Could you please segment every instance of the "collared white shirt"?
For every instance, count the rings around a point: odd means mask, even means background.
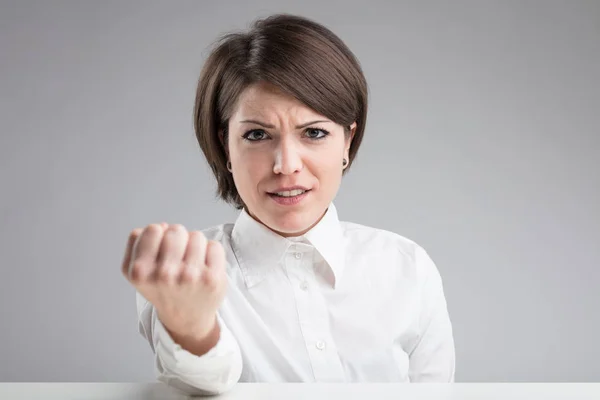
[[[187,352],[174,342],[159,320],[153,306],[138,293],[137,300],[140,333],[147,339],[154,353],[157,379],[191,394],[221,393],[229,389],[238,381],[245,382],[453,382],[455,373],[455,353],[453,335],[440,275],[429,255],[414,242],[395,233],[338,220],[336,208],[332,203],[322,220],[304,236],[284,239],[256,221],[242,210],[235,224],[225,224],[202,231],[209,239],[221,242],[225,250],[227,263],[228,289],[218,313],[221,335],[217,345],[206,354],[199,357]]]

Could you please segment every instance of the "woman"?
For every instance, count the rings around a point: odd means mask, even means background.
[[[222,393],[238,382],[385,382],[454,381],[454,342],[440,275],[426,252],[415,243],[397,234],[339,220],[333,201],[345,173],[354,161],[365,130],[367,111],[367,84],[357,60],[343,42],[325,27],[308,19],[287,15],[275,15],[255,23],[249,32],[226,35],[211,53],[199,78],[195,111],[195,128],[199,144],[216,178],[220,197],[241,209],[237,222],[190,233],[182,225],[152,224],[131,233],[123,263],[123,273],[136,289],[140,331],[154,351],[158,379],[191,394]]]

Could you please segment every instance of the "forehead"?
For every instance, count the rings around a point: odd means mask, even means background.
[[[231,119],[240,119],[252,117],[261,117],[265,119],[279,117],[286,117],[302,119],[311,117],[322,116],[295,98],[282,92],[275,86],[265,83],[255,83],[247,87],[240,95]]]

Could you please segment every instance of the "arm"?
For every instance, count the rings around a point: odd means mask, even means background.
[[[155,360],[155,369],[158,380],[178,389],[189,395],[207,395],[223,393],[231,389],[241,376],[242,366],[241,354],[238,343],[218,315],[216,328],[207,340],[199,342],[191,338],[175,338],[181,342],[176,342],[157,316],[155,308],[137,292],[136,294],[138,317],[138,325],[140,333],[148,342],[154,354]]]
[[[409,354],[409,377],[411,382],[454,382],[455,370],[455,349],[452,329],[442,284],[442,280],[438,270],[432,260],[424,250],[417,246],[415,256],[417,269],[422,276],[423,283],[421,287],[421,310],[419,320],[419,339]]]

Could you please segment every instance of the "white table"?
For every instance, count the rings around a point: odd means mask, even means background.
[[[296,383],[280,384],[263,384],[241,383],[236,385],[232,391],[214,398],[232,400],[284,399],[289,400],[305,399],[314,400],[336,399],[351,400],[357,399],[380,400],[386,399],[417,400],[435,400],[439,399],[450,400],[543,400],[600,400],[600,383],[466,383],[444,384],[300,384]],[[0,383],[0,400],[90,400],[94,399],[113,400],[178,400],[188,398],[161,383]]]

